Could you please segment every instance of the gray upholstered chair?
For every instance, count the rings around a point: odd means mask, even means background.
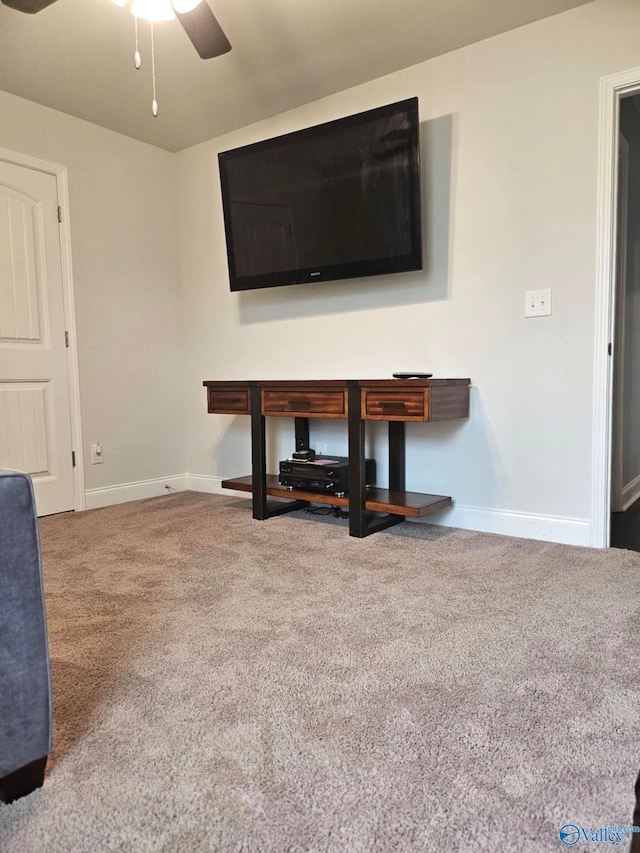
[[[0,798],[8,803],[42,786],[48,754],[51,749],[51,698],[49,661],[38,527],[32,483],[27,474],[0,469]]]

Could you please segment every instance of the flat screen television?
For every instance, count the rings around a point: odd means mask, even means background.
[[[413,98],[218,154],[231,291],[395,273],[423,268],[420,217],[419,133],[418,98]]]

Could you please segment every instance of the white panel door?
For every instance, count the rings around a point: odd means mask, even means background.
[[[74,509],[74,491],[67,361],[56,177],[50,174],[0,161],[0,466],[29,472],[34,482],[38,515],[45,515]]]

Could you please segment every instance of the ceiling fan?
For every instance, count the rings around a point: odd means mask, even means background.
[[[129,5],[134,16],[151,20],[169,20],[176,16],[200,57],[206,59],[217,57],[231,50],[231,45],[216,18],[205,0],[134,0],[128,4],[126,0],[112,0],[119,6]],[[57,0],[0,0],[5,5],[18,11],[30,14],[36,14]]]

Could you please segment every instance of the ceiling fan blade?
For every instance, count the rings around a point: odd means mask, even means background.
[[[34,14],[40,11],[55,2],[57,0],[0,0],[3,4],[18,11],[30,14]]]
[[[176,12],[176,16],[182,25],[187,35],[201,58],[205,59],[217,57],[231,50],[231,45],[206,1],[204,0],[191,11],[184,13]]]

